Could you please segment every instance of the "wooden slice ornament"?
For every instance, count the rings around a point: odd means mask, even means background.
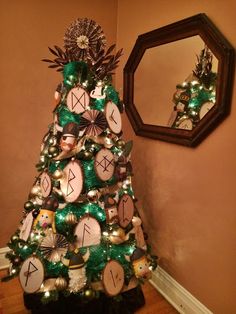
[[[52,187],[51,179],[47,172],[45,170],[45,173],[44,171],[40,177],[40,186],[42,194],[42,196],[46,198],[47,197],[49,196],[51,191]]]
[[[183,119],[185,120],[181,121],[178,127],[179,129],[192,130],[193,128],[193,124],[191,119],[187,118],[188,119]]]
[[[32,227],[34,219],[31,211],[25,218],[23,222],[23,224],[20,229],[20,231],[19,238],[25,241],[27,241],[31,232]]]
[[[99,224],[97,220],[89,215],[87,215],[83,217],[82,218],[77,225],[74,233],[77,237],[77,245],[80,249],[80,247],[85,247],[93,245],[97,245],[100,244],[101,238],[101,229]]]
[[[76,87],[71,89],[68,94],[67,97],[67,106],[71,112],[74,112],[78,114],[83,112],[88,108],[90,100],[89,94],[87,93],[85,89],[79,86]]]
[[[133,200],[131,196],[127,194],[124,194],[120,199],[119,201],[118,208],[119,223],[121,227],[126,228],[128,225],[132,220],[134,213],[134,204]]]
[[[215,104],[214,102],[210,101],[206,102],[201,106],[201,108],[199,114],[199,118],[202,119],[211,109]]]
[[[95,159],[95,170],[97,175],[102,181],[106,181],[110,179],[113,176],[115,168],[114,161],[114,156],[113,154],[109,149],[103,148],[96,154]]]
[[[32,256],[28,258],[23,262],[19,275],[19,277],[20,283],[23,289],[26,293],[33,293],[39,290],[40,287],[44,279],[44,270],[43,265],[39,258]]]
[[[122,124],[121,115],[119,110],[116,104],[111,101],[110,101],[106,104],[105,109],[105,114],[109,127],[113,133],[118,134],[120,133],[122,128]]]
[[[83,186],[83,172],[80,164],[79,161],[70,161],[64,169],[63,172],[63,178],[61,181],[61,190],[66,201],[71,203],[77,200],[82,190]]]
[[[102,276],[102,280],[105,292],[110,296],[115,296],[120,293],[123,287],[124,283],[124,270],[120,263],[118,261],[114,260],[110,260],[106,265],[103,271]]]

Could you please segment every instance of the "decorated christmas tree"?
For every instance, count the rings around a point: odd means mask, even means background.
[[[183,129],[192,130],[198,123],[208,112],[215,104],[216,94],[215,92],[216,88],[216,84],[217,74],[212,70],[213,64],[213,54],[206,45],[197,57],[197,63],[195,69],[182,84],[178,84],[176,87],[176,90],[173,96],[174,108],[168,123],[170,127]]]
[[[132,141],[126,142],[122,139],[122,126],[121,113],[124,107],[111,81],[111,76],[119,61],[122,51],[112,55],[115,45],[105,50],[106,40],[101,27],[92,20],[86,18],[74,21],[65,32],[63,50],[57,46],[48,49],[53,55],[53,59],[43,59],[52,68],[62,72],[63,80],[55,90],[55,107],[52,121],[42,141],[39,161],[36,166],[38,173],[24,205],[24,215],[20,225],[8,244],[11,250],[7,255],[11,264],[8,279],[18,275],[24,292],[25,304],[32,309],[36,306],[38,314],[41,303],[45,313],[45,306],[52,303],[59,304],[57,310],[53,309],[52,313],[73,313],[73,309],[84,308],[86,313],[127,313],[133,313],[134,309],[143,304],[143,296],[139,287],[143,280],[149,278],[151,270],[156,268],[156,257],[150,254],[150,249],[145,242],[146,238],[138,212],[131,181],[132,174],[131,157]]]

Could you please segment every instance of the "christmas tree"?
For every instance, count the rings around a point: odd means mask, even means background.
[[[216,84],[217,74],[212,70],[213,60],[213,55],[207,46],[205,46],[197,57],[197,63],[195,69],[183,83],[176,86],[176,90],[173,96],[174,108],[168,123],[168,126],[175,128],[191,130],[196,127],[200,120],[207,114],[210,109],[214,106],[216,98]]]
[[[25,303],[35,297],[45,304],[63,300],[66,312],[72,303],[64,300],[73,297],[73,304],[85,304],[94,300],[106,300],[107,313],[118,313],[118,305],[120,301],[122,313],[126,313],[124,307],[125,292],[136,291],[143,280],[149,278],[151,270],[156,268],[156,257],[150,254],[150,249],[145,242],[146,238],[142,228],[142,222],[139,216],[131,181],[132,169],[130,158],[132,146],[132,141],[126,142],[122,139],[122,124],[121,115],[123,105],[111,81],[111,77],[118,64],[122,51],[112,55],[115,44],[105,51],[106,40],[101,27],[92,20],[86,18],[74,21],[65,32],[63,49],[57,46],[49,49],[54,59],[43,59],[52,68],[63,73],[63,80],[58,86],[55,92],[55,107],[52,121],[42,141],[39,161],[36,166],[39,173],[34,182],[24,206],[24,215],[20,225],[8,244],[11,250],[7,256],[11,263],[8,279],[18,275],[25,294]],[[62,312],[62,301],[56,312]],[[127,307],[126,312],[131,314],[133,310]],[[102,303],[101,313],[106,313]],[[100,313],[97,307],[96,313]]]

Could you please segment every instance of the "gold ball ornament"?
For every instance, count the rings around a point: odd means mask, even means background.
[[[48,142],[50,146],[55,146],[57,143],[57,138],[55,136],[51,136],[53,137],[50,137]]]
[[[58,290],[64,290],[67,286],[68,284],[66,279],[62,277],[58,277],[55,281],[55,288]]]
[[[19,239],[18,235],[14,235],[11,237],[11,241],[15,241]]]
[[[52,178],[57,180],[62,178],[63,176],[63,171],[61,169],[57,169],[52,175]]]
[[[93,299],[95,295],[95,291],[93,289],[89,288],[87,288],[84,292],[84,297],[85,295],[86,299],[90,299],[89,300]]]
[[[54,157],[56,157],[59,153],[59,149],[58,148],[54,146],[50,146],[48,149],[48,154]]]
[[[65,222],[70,225],[73,225],[77,223],[78,221],[76,215],[72,213],[68,213],[65,218]]]
[[[98,190],[90,190],[87,194],[87,199],[91,202],[96,202],[98,199],[98,192],[99,194]]]
[[[83,156],[84,159],[88,160],[92,159],[93,155],[94,154],[90,151],[84,151]]]
[[[27,201],[24,205],[25,210],[28,211],[32,210],[34,207],[34,206],[33,202],[29,201]]]
[[[41,195],[41,189],[39,185],[35,185],[31,188],[30,195],[33,196],[37,196]]]
[[[120,139],[116,142],[116,143],[118,147],[122,148],[123,147],[125,146],[125,141],[124,141]]]
[[[124,229],[120,228],[117,229],[112,231],[110,235],[109,233],[109,239],[111,243],[115,244],[119,244],[123,243],[126,239],[126,237]]]

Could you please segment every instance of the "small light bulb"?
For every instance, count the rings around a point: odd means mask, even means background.
[[[48,291],[46,291],[44,295],[46,296],[44,297],[49,297],[50,296],[50,292]]]

